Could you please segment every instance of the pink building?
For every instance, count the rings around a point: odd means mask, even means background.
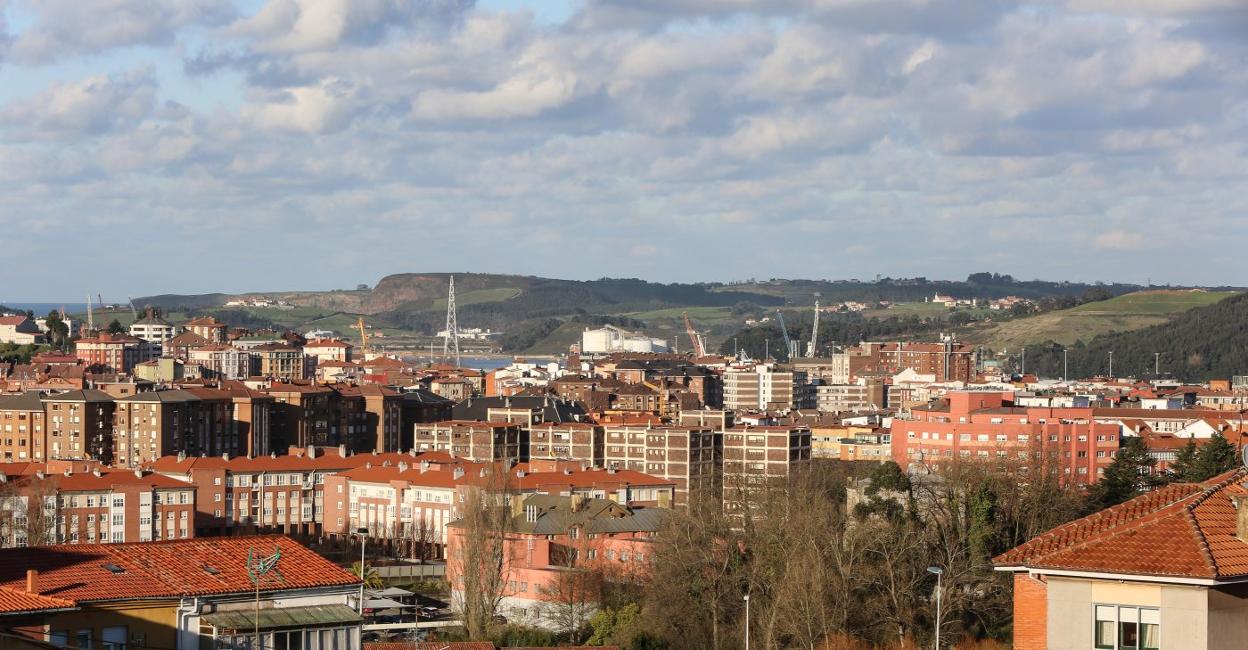
[[[891,436],[892,459],[903,467],[924,465],[933,468],[955,461],[996,461],[1011,459],[1025,468],[1039,460],[1057,462],[1065,479],[1080,484],[1093,484],[1116,455],[1120,445],[1119,427],[1094,421],[1092,408],[1017,407],[1013,405],[1013,394],[997,392],[952,392],[944,402],[912,410],[914,420],[894,420]]]
[[[575,494],[570,496],[529,495],[513,497],[511,531],[504,540],[504,586],[499,612],[510,622],[559,630],[585,623],[598,607],[592,599],[594,582],[602,580],[644,580],[649,574],[654,551],[653,540],[669,510],[660,508],[632,508],[606,499],[589,499]],[[464,532],[456,522],[449,526],[447,574],[455,607],[462,605],[464,583]]]

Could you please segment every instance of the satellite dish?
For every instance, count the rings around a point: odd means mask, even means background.
[[[1248,446],[1246,446],[1241,449],[1241,461],[1245,468],[1248,468]]]

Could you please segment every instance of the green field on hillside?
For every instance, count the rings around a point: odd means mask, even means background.
[[[973,328],[963,336],[968,340],[986,345],[996,350],[1016,348],[1024,344],[1033,344],[1051,340],[1063,344],[1071,344],[1079,340],[1088,341],[1100,334],[1137,330],[1166,322],[1175,316],[1193,308],[1210,305],[1236,294],[1232,292],[1201,292],[1164,290],[1132,293],[1106,300],[1088,303],[1072,308],[1012,320],[983,327]]]

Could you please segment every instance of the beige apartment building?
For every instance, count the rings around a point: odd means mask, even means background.
[[[750,368],[729,368],[723,375],[724,392],[723,399],[725,409],[736,410],[782,410],[808,408],[815,408],[814,387],[808,384],[806,373],[771,364],[759,364]]]
[[[519,425],[506,422],[485,422],[452,420],[432,423],[416,423],[414,430],[413,451],[418,452],[441,451],[457,457],[476,462],[500,461],[510,459],[521,460],[521,430]]]
[[[725,512],[731,516],[743,516],[757,494],[769,487],[786,485],[793,476],[811,467],[811,430],[804,426],[760,426],[727,429],[722,436],[723,497]]]
[[[604,463],[609,468],[633,470],[672,481],[675,485],[675,502],[679,505],[687,504],[692,494],[701,491],[712,495],[719,489],[722,435],[707,427],[653,427],[646,425],[609,425],[604,428]]]

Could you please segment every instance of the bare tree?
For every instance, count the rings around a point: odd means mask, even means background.
[[[541,588],[541,594],[549,600],[551,606],[547,608],[547,618],[560,630],[575,637],[585,627],[592,615],[596,612],[602,596],[603,584],[603,575],[593,568],[575,566],[575,560],[567,562],[568,566],[562,567],[552,585]]]
[[[465,488],[460,506],[460,520],[453,525],[458,529],[458,543],[448,561],[454,567],[448,567],[461,583],[451,585],[457,606],[471,639],[485,639],[498,616],[510,570],[506,550],[506,538],[512,530],[513,515],[510,506],[512,494],[508,471],[496,466],[483,470],[480,482]]]

